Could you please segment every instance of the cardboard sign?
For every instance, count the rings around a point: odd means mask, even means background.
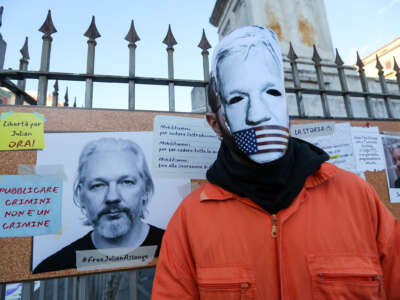
[[[61,226],[61,208],[62,180],[56,176],[22,175],[0,175],[0,237],[32,236],[36,235],[51,234],[58,232]]]
[[[0,150],[18,150],[41,149],[45,148],[44,139],[44,124],[45,120],[44,116],[38,113],[18,113],[11,111],[0,114]]]

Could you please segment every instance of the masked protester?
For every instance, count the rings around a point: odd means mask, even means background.
[[[222,139],[217,159],[207,172],[208,182],[191,193],[181,204],[167,227],[157,267],[152,299],[339,299],[400,299],[400,229],[396,220],[381,202],[373,188],[359,177],[326,162],[329,157],[324,151],[306,142],[289,136],[289,121],[285,94],[282,58],[278,39],[271,29],[252,26],[237,29],[225,37],[215,49],[209,91],[209,101],[213,112],[206,115],[208,123]]]

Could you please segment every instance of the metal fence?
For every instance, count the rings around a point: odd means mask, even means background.
[[[198,46],[201,50],[203,65],[203,80],[193,80],[175,79],[174,74],[174,47],[177,43],[169,26],[167,36],[162,42],[167,46],[168,72],[168,78],[140,77],[135,74],[135,56],[136,42],[140,39],[135,29],[133,20],[125,39],[128,43],[129,59],[129,74],[125,76],[94,74],[96,39],[101,36],[96,27],[94,16],[88,29],[84,35],[88,38],[87,45],[87,66],[85,74],[58,72],[49,71],[52,36],[56,31],[49,11],[45,21],[39,30],[43,35],[40,69],[35,71],[28,69],[29,62],[28,37],[20,51],[22,55],[18,69],[3,70],[6,47],[6,43],[0,34],[0,85],[8,89],[16,95],[15,105],[46,105],[48,90],[49,80],[55,80],[52,96],[52,106],[59,106],[59,98],[58,81],[78,81],[85,82],[85,108],[92,109],[93,101],[93,82],[110,83],[122,83],[127,84],[128,92],[128,110],[135,110],[135,86],[140,84],[168,86],[169,104],[169,111],[175,111],[175,86],[183,86],[203,89],[204,101],[206,102],[206,93],[209,77],[209,50],[211,47],[204,32]],[[371,92],[369,86],[370,80],[366,77],[363,64],[359,56],[356,63],[361,90],[353,90],[349,88],[347,71],[355,72],[354,66],[345,66],[337,50],[335,62],[326,62],[321,59],[315,46],[311,61],[299,59],[291,44],[290,51],[283,61],[291,67],[286,70],[287,80],[293,83],[285,88],[288,95],[294,97],[297,108],[297,117],[307,118],[304,101],[306,95],[313,95],[320,98],[322,109],[321,118],[335,118],[331,111],[329,96],[341,97],[344,103],[346,119],[357,119],[353,111],[353,102],[355,98],[362,99],[367,113],[366,119],[378,119],[372,104],[372,99],[380,99],[384,104],[386,119],[400,119],[400,114],[396,114],[393,108],[393,104],[400,105],[400,68],[394,59],[395,82],[386,80],[382,65],[377,57],[377,71],[381,92]],[[34,290],[35,282],[26,282],[22,284],[22,299],[127,299],[149,299],[150,295],[154,268],[134,271],[109,273],[39,281],[40,287]],[[38,95],[36,100],[25,91],[26,79],[34,79],[38,81]],[[333,89],[327,88],[325,76],[330,69],[336,75],[340,82],[339,89]],[[303,69],[308,67],[315,76],[314,87],[304,87],[304,79],[301,74]],[[0,284],[0,300],[6,299],[6,284]],[[392,87],[397,86],[396,90],[389,91],[388,86],[388,81]],[[64,105],[69,106],[67,90]],[[0,26],[4,8],[0,7]]]
[[[140,39],[135,29],[133,20],[125,39],[128,43],[129,59],[129,74],[126,76],[121,76],[94,74],[96,41],[100,34],[96,28],[95,19],[93,15],[91,23],[84,36],[88,38],[87,45],[87,62],[86,73],[82,74],[59,72],[50,72],[49,70],[52,41],[51,35],[56,32],[51,16],[51,11],[49,10],[46,20],[38,30],[43,33],[42,40],[42,47],[40,67],[39,71],[34,71],[28,70],[29,59],[28,44],[28,38],[26,38],[24,45],[20,51],[22,56],[20,60],[20,65],[18,70],[11,69],[7,70],[3,70],[3,64],[0,65],[1,70],[0,75],[1,85],[7,88],[11,91],[16,94],[16,105],[20,105],[25,102],[32,105],[46,105],[47,93],[49,80],[55,80],[54,89],[52,93],[53,97],[53,106],[57,106],[59,100],[58,81],[64,80],[85,82],[85,108],[92,108],[93,100],[93,82],[110,83],[121,83],[128,84],[128,106],[129,110],[135,110],[135,85],[140,84],[168,86],[169,96],[169,111],[175,111],[175,94],[174,90],[175,86],[194,87],[207,87],[209,70],[208,57],[209,53],[207,50],[211,47],[204,32],[198,45],[202,50],[204,76],[203,80],[188,80],[176,79],[174,76],[174,46],[177,44],[170,26],[163,42],[167,47],[168,71],[168,78],[141,77],[135,75],[135,63],[136,59],[135,55],[136,43]],[[34,79],[38,80],[38,94],[37,101],[25,92],[25,79]],[[10,80],[18,80],[17,85],[13,84]],[[0,42],[0,47],[5,47],[5,43]],[[64,102],[65,107],[69,105],[69,103]],[[2,61],[4,64],[4,56]]]
[[[9,286],[6,290],[6,284],[0,284],[0,300],[8,298],[26,300],[100,300],[123,300],[127,299],[136,300],[146,300],[151,298],[151,292],[155,268],[151,268],[120,272],[105,273],[70,277],[58,278],[14,284],[14,288]]]
[[[141,77],[135,75],[135,55],[136,43],[140,39],[135,29],[133,20],[125,39],[128,43],[129,59],[129,72],[127,76],[94,74],[96,41],[100,34],[97,30],[94,17],[84,36],[88,38],[87,45],[87,64],[86,73],[82,74],[49,71],[52,36],[56,31],[49,11],[45,21],[39,30],[43,35],[40,69],[36,71],[28,70],[29,59],[28,42],[27,37],[21,51],[21,56],[19,69],[3,69],[5,50],[6,44],[0,36],[0,75],[1,85],[7,88],[16,95],[16,105],[27,103],[33,105],[46,105],[49,80],[55,80],[54,89],[52,93],[53,106],[57,106],[59,101],[58,80],[85,82],[85,108],[93,108],[93,82],[110,83],[122,83],[128,85],[128,110],[135,110],[135,86],[140,84],[164,86],[168,86],[169,102],[169,111],[175,111],[175,86],[198,87],[206,89],[209,78],[209,50],[211,46],[207,40],[204,30],[198,47],[202,49],[203,71],[203,80],[193,80],[175,79],[174,74],[174,47],[177,43],[170,27],[163,43],[167,46],[168,72],[168,78]],[[397,90],[400,91],[400,68],[394,58],[394,69],[397,81],[386,80],[382,65],[377,57],[377,70],[380,86],[380,92],[371,92],[369,86],[370,81],[366,76],[363,64],[358,54],[356,64],[362,89],[357,91],[349,88],[345,71],[349,70],[354,71],[354,66],[345,66],[337,50],[335,62],[326,62],[321,59],[315,46],[312,60],[307,61],[299,59],[292,46],[284,60],[290,64],[288,75],[293,82],[293,86],[286,86],[287,95],[295,95],[297,110],[297,117],[305,118],[309,116],[304,107],[304,98],[308,95],[319,95],[322,107],[321,118],[335,118],[331,111],[328,96],[338,96],[343,98],[345,109],[345,118],[352,119],[360,118],[353,113],[353,98],[363,99],[367,114],[365,117],[369,119],[379,119],[376,115],[371,99],[379,99],[383,101],[386,112],[385,118],[397,120],[400,116],[394,112],[393,103],[400,103],[400,92],[388,90],[388,81],[392,85],[397,83]],[[300,67],[314,67],[316,86],[311,88],[304,87]],[[326,85],[324,75],[329,70],[336,72],[340,82],[340,89],[328,89]],[[31,96],[25,92],[25,84],[27,79],[36,79],[38,83],[38,92],[37,101]],[[67,91],[63,106],[69,106]],[[13,84],[12,80],[17,80],[17,84]],[[203,93],[205,102],[207,93]]]

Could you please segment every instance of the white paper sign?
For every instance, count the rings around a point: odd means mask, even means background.
[[[398,166],[400,147],[400,136],[386,135],[381,135],[382,145],[385,159],[386,167],[385,169],[386,171],[388,187],[389,191],[390,201],[400,203],[400,169]]]
[[[212,130],[204,119],[186,117],[164,116],[156,116],[154,120],[153,151],[153,157],[152,172],[155,177],[174,178],[205,179],[205,175],[208,168],[216,159],[220,143],[216,135]]]
[[[76,263],[78,271],[95,270],[99,269],[114,268],[136,266],[143,266],[149,264],[154,258],[157,246],[143,246],[136,248],[115,248],[96,250],[90,250],[76,251]]]
[[[352,127],[352,135],[354,154],[356,161],[357,169],[362,172],[369,171],[380,171],[385,169],[385,162],[383,152],[383,148],[381,140],[379,133],[378,127]]]
[[[298,138],[306,140],[306,139],[319,136],[324,136],[333,135],[334,133],[335,126],[335,122],[324,122],[322,123],[298,124],[291,125],[291,135]]]
[[[327,152],[331,156],[329,161],[339,167],[352,172],[356,172],[356,165],[354,157],[351,136],[351,128],[350,123],[341,123],[335,124],[334,129],[331,128],[332,122],[320,123],[309,124],[307,132],[298,128],[292,129],[292,136],[301,138],[313,144]],[[300,135],[293,134],[297,132]],[[318,135],[314,134],[318,131]],[[325,136],[321,134],[325,132]],[[313,130],[309,128],[315,128]]]

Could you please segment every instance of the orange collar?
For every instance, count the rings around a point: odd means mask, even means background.
[[[305,185],[305,188],[309,189],[317,186],[321,184],[329,179],[334,176],[338,169],[335,165],[326,162],[321,165],[320,169],[307,178]],[[202,186],[200,196],[200,201],[215,200],[227,200],[239,198],[231,192],[227,191],[220,187],[208,182]]]

